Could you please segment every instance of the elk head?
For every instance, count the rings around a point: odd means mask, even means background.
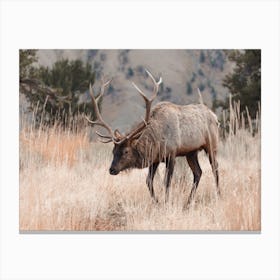
[[[108,135],[103,135],[96,131],[96,134],[100,137],[100,141],[104,143],[114,142],[113,156],[113,160],[110,167],[109,171],[111,175],[117,175],[121,171],[131,168],[142,168],[142,161],[136,146],[136,141],[141,135],[148,124],[150,120],[151,106],[158,93],[159,87],[162,81],[161,76],[157,83],[154,78],[150,72],[146,70],[147,73],[153,81],[154,87],[152,96],[149,100],[146,95],[133,83],[133,85],[144,99],[146,107],[146,111],[145,118],[137,127],[130,132],[125,135],[121,134],[118,129],[113,131],[109,125],[102,119],[100,112],[98,108],[97,103],[100,97],[103,96],[105,88],[112,81],[103,82],[101,87],[101,91],[97,98],[95,98],[91,84],[89,90],[93,105],[96,116],[96,121],[91,121],[86,117],[90,124],[98,125],[104,127],[108,131]]]

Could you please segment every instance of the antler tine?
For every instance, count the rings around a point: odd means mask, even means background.
[[[158,82],[156,82],[156,81],[151,73],[146,69],[145,70],[149,76],[152,80],[154,84],[153,96],[152,96],[151,100],[154,100],[157,94],[159,87],[159,86],[162,82],[162,78],[161,76]]]
[[[149,101],[149,100],[140,88],[133,82],[132,83],[132,84],[144,99],[145,101]]]
[[[104,93],[106,86],[110,84],[113,79],[114,78],[112,78],[106,82],[104,84],[104,79],[102,76],[102,84],[101,88],[100,93],[95,99],[98,104],[99,99],[104,95]]]
[[[154,88],[152,97],[149,100],[147,97],[139,87],[133,82],[132,83],[133,85],[143,98],[146,104],[146,109],[145,122],[148,123],[150,116],[151,105],[154,100],[156,97],[158,92],[159,86],[162,82],[162,78],[160,77],[159,81],[157,83],[156,81],[151,73],[146,69],[145,70],[152,80],[154,84]]]
[[[111,139],[112,141],[112,137],[107,135],[104,135],[100,133],[97,131],[94,132],[99,136],[99,137],[107,139]]]
[[[105,88],[111,81],[112,80],[110,80],[105,83],[102,83],[101,90],[99,95],[96,100],[95,98],[91,84],[89,86],[89,91],[92,101],[93,106],[96,116],[97,121],[92,121],[87,117],[85,117],[89,123],[101,126],[108,130],[110,136],[107,136],[97,133],[100,137],[108,139],[110,139],[111,140],[107,142],[109,142],[113,141],[114,137],[113,131],[107,123],[102,119],[97,103],[100,97],[103,96]]]
[[[113,142],[113,139],[105,140],[99,139],[100,142],[104,143],[108,143]]]

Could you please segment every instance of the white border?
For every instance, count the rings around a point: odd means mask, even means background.
[[[68,2],[64,1],[22,1],[1,1],[1,171],[1,261],[0,265],[1,279],[146,279],[280,279],[279,268],[279,166],[279,49],[279,1],[173,1],[135,2],[105,1],[101,2],[77,1]],[[248,234],[216,235],[77,235],[19,235],[18,229],[18,52],[20,48],[205,48],[262,48],[262,54],[262,234],[252,235]]]

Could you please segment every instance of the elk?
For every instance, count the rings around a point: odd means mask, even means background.
[[[220,194],[219,184],[218,163],[216,158],[218,142],[218,122],[217,117],[209,108],[202,104],[190,105],[178,105],[168,102],[159,102],[152,110],[152,103],[157,96],[162,78],[156,81],[150,72],[146,70],[153,83],[153,92],[150,100],[137,85],[132,83],[145,102],[146,109],[145,118],[133,129],[128,133],[123,135],[118,129],[114,130],[103,120],[97,105],[97,99],[101,97],[104,93],[104,89],[110,82],[103,83],[98,98],[95,98],[91,84],[89,90],[96,116],[96,120],[92,121],[87,118],[89,123],[103,127],[108,131],[108,135],[103,135],[96,131],[100,141],[104,143],[114,142],[113,155],[113,159],[109,171],[111,175],[118,175],[121,171],[133,168],[149,168],[147,179],[146,181],[151,197],[156,201],[153,185],[154,176],[160,163],[164,162],[166,167],[165,178],[165,201],[168,201],[169,190],[175,164],[176,157],[186,157],[187,162],[191,169],[193,174],[193,185],[187,203],[188,206],[193,199],[201,177],[202,173],[198,160],[198,152],[204,150],[208,156],[216,184],[217,193]]]

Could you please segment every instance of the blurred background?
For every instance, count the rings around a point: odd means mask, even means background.
[[[154,86],[144,69],[148,69],[157,80],[160,76],[164,79],[155,102],[168,101],[178,104],[199,103],[198,87],[202,95],[204,103],[208,106],[218,115],[219,119],[226,118],[229,113],[229,102],[238,102],[240,113],[245,112],[254,120],[260,108],[261,94],[261,50],[210,50],[206,49],[200,50],[136,50],[85,50],[23,49],[19,51],[20,73],[19,81],[20,89],[20,117],[34,121],[38,125],[42,124],[50,126],[57,124],[69,127],[74,122],[77,129],[77,118],[84,122],[83,114],[85,113],[95,118],[88,91],[89,83],[93,84],[95,95],[99,94],[102,79],[113,79],[99,103],[99,107],[106,122],[123,132],[127,132],[129,128],[140,121],[145,112],[145,105],[142,99],[132,85],[132,80],[149,96]]]

